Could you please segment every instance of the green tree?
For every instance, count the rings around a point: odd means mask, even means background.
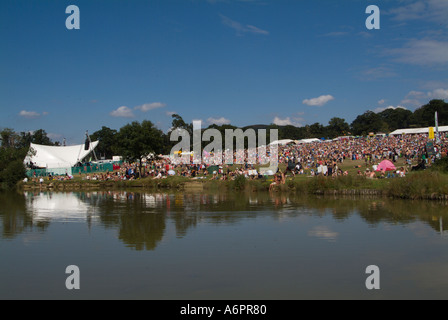
[[[20,135],[19,143],[18,147],[21,148],[27,148],[29,147],[31,142],[32,142],[32,133],[30,132],[20,132],[19,137]]]
[[[327,127],[327,132],[330,138],[334,138],[339,136],[348,135],[350,130],[350,127],[348,123],[344,119],[336,117],[332,117],[334,118],[330,119],[329,123]]]
[[[397,129],[406,128],[410,126],[412,116],[412,112],[409,110],[401,108],[388,108],[378,114],[382,120],[387,124],[389,131],[393,131]]]
[[[0,131],[1,146],[5,148],[13,147],[19,139],[18,139],[17,135],[12,128],[4,128],[4,129]]]
[[[96,148],[96,152],[98,152],[100,156],[104,156],[106,160],[107,159],[111,159],[114,154],[114,150],[116,147],[117,138],[116,140],[117,130],[109,128],[105,126],[101,126],[103,127],[89,136],[92,141],[99,141],[99,142]]]
[[[381,116],[376,113],[372,111],[366,111],[364,114],[360,115],[352,122],[351,127],[352,133],[355,135],[366,135],[371,132],[375,133],[378,132],[382,132],[389,131],[388,127],[386,122],[382,120]]]
[[[429,103],[415,110],[412,117],[412,124],[417,127],[426,127],[435,126],[435,112],[437,111],[438,115],[439,125],[448,125],[448,104],[442,100],[431,100]]]
[[[315,123],[311,125],[310,124],[309,129],[310,137],[315,138],[321,138],[326,136],[326,130],[324,126],[322,124],[318,123]]]
[[[41,129],[38,129],[32,133],[31,140],[31,142],[35,144],[46,145],[50,145],[50,146],[54,145],[54,144],[48,136],[45,130]]]
[[[180,115],[176,114],[173,114],[172,117],[172,130],[175,129],[184,129],[188,131],[191,136],[192,133],[192,124],[187,124]]]
[[[28,152],[29,147],[22,147],[20,144],[20,136],[15,133],[13,129],[7,128],[0,131],[0,135],[2,140],[2,144],[0,148],[0,189],[11,189],[21,180],[26,176],[26,171],[24,163],[24,159]]]
[[[116,136],[116,146],[115,150],[129,162],[137,161],[139,162],[140,172],[141,173],[142,160],[150,158],[151,154],[159,154],[163,149],[164,140],[162,131],[156,128],[152,122],[148,120],[145,120],[140,123],[135,121],[120,128]]]

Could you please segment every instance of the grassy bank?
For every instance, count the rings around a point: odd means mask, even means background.
[[[343,169],[349,172],[347,176],[330,177],[303,175],[287,176],[285,184],[277,185],[270,192],[291,192],[308,195],[334,194],[365,195],[375,195],[406,199],[441,199],[448,200],[448,172],[437,167],[418,172],[410,172],[404,177],[370,179],[356,174],[358,170],[364,171],[365,167],[361,162],[351,161],[345,163]],[[124,181],[104,181],[86,180],[76,176],[75,179],[63,181],[53,180],[46,180],[41,184],[37,182],[19,183],[20,190],[50,190],[61,191],[84,190],[98,190],[139,189],[152,191],[159,190],[174,190],[197,191],[201,190],[220,191],[249,192],[268,191],[272,181],[272,177],[257,179],[247,179],[240,175],[234,180],[212,180],[210,176],[199,179],[193,179],[180,176],[171,176],[164,179],[145,178],[141,179]]]
[[[60,191],[83,190],[106,190],[129,189],[138,188],[151,190],[164,189],[182,189],[187,182],[192,181],[189,179],[184,177],[176,176],[174,177],[169,177],[165,179],[154,179],[148,178],[124,181],[126,180],[113,181],[109,180],[105,181],[95,180],[84,180],[80,178],[76,178],[71,180],[46,180],[42,183],[30,181],[26,183],[22,182],[17,185],[20,190],[53,190]]]
[[[448,200],[448,173],[428,171],[409,173],[406,177],[398,178],[369,179],[363,176],[354,176],[324,177],[320,176],[314,177],[304,176],[287,178],[285,184],[277,185],[270,192],[291,192],[310,195],[333,194],[378,195],[406,199],[441,199]],[[227,181],[206,179],[193,180],[185,177],[174,176],[163,179],[154,179],[148,178],[126,181],[89,181],[85,180],[53,181],[45,181],[42,185],[31,182],[21,184],[21,190],[51,190],[60,191],[83,190],[112,190],[121,189],[164,190],[199,190],[222,191],[249,192],[268,191],[273,179],[266,178],[250,180],[240,176],[236,179]]]

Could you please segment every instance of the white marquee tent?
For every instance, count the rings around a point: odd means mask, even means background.
[[[297,141],[296,143],[306,143],[304,144],[308,143],[319,142],[323,141],[317,138],[311,138],[309,139],[302,139]]]
[[[98,144],[99,140],[89,144],[88,150],[85,150],[85,145],[63,146],[54,146],[40,145],[31,143],[30,148],[33,149],[35,154],[27,156],[24,160],[26,164],[32,162],[34,166],[42,168],[52,169],[59,168],[69,168],[74,166],[90,154]]]
[[[429,132],[429,127],[425,127],[427,128],[414,128],[402,129],[398,129],[390,133],[390,135],[394,135],[411,134],[428,134]],[[448,126],[439,126],[438,129],[439,133],[444,132],[448,132]],[[434,126],[434,133],[435,131],[436,130]]]
[[[285,139],[283,140],[277,140],[270,143],[269,145],[286,145],[290,143],[293,143],[294,141],[290,139]]]

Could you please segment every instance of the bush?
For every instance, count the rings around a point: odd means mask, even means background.
[[[20,150],[13,148],[0,148],[0,189],[12,189],[16,186],[19,181],[23,180],[26,176],[26,170],[23,161],[26,153],[24,150]]]
[[[233,188],[236,190],[244,190],[246,186],[246,179],[244,175],[238,175],[233,181]]]
[[[413,199],[427,199],[435,196],[448,195],[448,176],[442,173],[430,170],[427,171],[418,172],[407,175],[406,178],[390,179],[390,183],[386,189],[388,195],[394,197]]]
[[[438,159],[435,161],[431,167],[431,170],[436,171],[447,173],[448,173],[448,157],[443,157],[445,158]]]

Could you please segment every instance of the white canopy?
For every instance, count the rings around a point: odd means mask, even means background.
[[[53,168],[62,168],[73,167],[79,162],[83,160],[98,145],[98,141],[90,143],[88,150],[85,150],[85,145],[63,146],[54,146],[40,145],[31,143],[30,147],[34,150],[35,154],[25,158],[25,163],[29,163],[31,161],[36,167]]]
[[[425,127],[427,128],[414,128],[402,129],[398,129],[390,133],[390,135],[394,135],[411,134],[428,134],[429,132],[429,127]],[[447,132],[448,130],[448,126],[439,126],[438,129],[439,132]],[[435,133],[436,129],[434,126],[434,131]]]
[[[321,142],[321,140],[316,138],[312,138],[308,139],[304,139],[298,140],[297,144],[298,143],[308,143],[317,142]]]
[[[291,143],[295,142],[294,141],[290,139],[285,139],[283,140],[277,140],[270,143],[270,145],[285,145]]]

